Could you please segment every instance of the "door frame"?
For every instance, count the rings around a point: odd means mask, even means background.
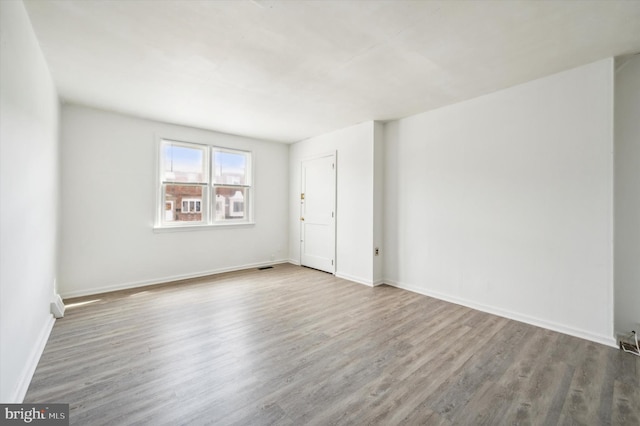
[[[299,203],[298,215],[299,231],[299,265],[304,266],[302,263],[303,243],[302,237],[303,235],[303,224],[301,219],[303,216],[303,206],[301,198],[303,191],[303,185],[305,181],[303,163],[327,157],[333,157],[333,172],[332,176],[333,180],[331,186],[332,192],[332,204],[333,220],[331,223],[330,229],[333,239],[333,243],[331,247],[333,254],[333,261],[331,274],[335,275],[337,270],[337,222],[338,218],[337,203],[337,192],[338,152],[337,150],[302,158],[299,161],[299,166],[300,180],[298,190],[296,196]]]

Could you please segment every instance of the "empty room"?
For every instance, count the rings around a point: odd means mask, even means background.
[[[0,411],[2,424],[148,425],[365,425],[570,425],[640,425],[640,170],[640,1],[580,1],[50,0],[4,0],[0,2]]]

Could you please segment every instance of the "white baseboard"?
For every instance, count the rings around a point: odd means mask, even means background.
[[[335,275],[336,277],[354,282],[360,284],[367,285],[365,286],[373,287],[373,281],[369,280],[351,275],[338,272],[336,272]]]
[[[294,264],[292,265],[300,266],[300,264],[299,260],[291,259],[290,260],[289,258],[288,263]]]
[[[44,324],[34,345],[21,374],[10,401],[2,401],[8,403],[22,403],[25,397],[34,374],[49,337],[55,321],[54,317],[50,315]]]
[[[484,312],[529,324],[576,337],[613,347],[618,347],[615,338],[594,333],[557,323],[495,307],[478,303],[474,301],[420,288],[410,285],[392,280],[387,279],[383,281],[389,285],[406,290],[427,296],[464,306]]]
[[[255,268],[285,263],[289,263],[291,261],[284,259],[272,261],[241,265],[198,272],[197,273],[181,274],[172,276],[153,278],[153,279],[122,283],[98,287],[85,290],[65,291],[61,291],[61,295],[63,299],[93,295],[116,291],[166,283],[180,280],[196,278],[223,273]]]

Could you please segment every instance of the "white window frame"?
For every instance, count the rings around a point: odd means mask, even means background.
[[[249,151],[198,143],[180,141],[173,139],[160,137],[157,144],[157,183],[154,230],[158,231],[175,230],[189,230],[213,227],[230,226],[240,226],[253,225],[253,194],[254,190],[253,177],[253,152]],[[204,178],[202,182],[181,182],[165,179],[164,172],[164,152],[163,147],[167,144],[189,148],[203,150],[204,166]],[[192,221],[166,220],[165,205],[166,201],[165,185],[194,186],[202,186],[202,198],[192,196],[183,198],[179,205],[181,209],[183,201],[200,201],[200,212],[194,211],[187,211],[183,213],[199,213],[203,216],[201,221]],[[214,156],[216,152],[224,152],[234,154],[241,154],[245,156],[245,184],[215,183]],[[231,188],[242,188],[245,206],[243,218],[216,218],[216,191],[218,187]],[[230,205],[230,210],[234,207]]]

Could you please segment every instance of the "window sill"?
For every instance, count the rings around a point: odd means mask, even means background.
[[[218,228],[235,228],[250,227],[255,225],[255,222],[237,222],[233,223],[204,224],[193,225],[171,226],[153,226],[153,233],[178,232],[190,231],[209,230]]]

